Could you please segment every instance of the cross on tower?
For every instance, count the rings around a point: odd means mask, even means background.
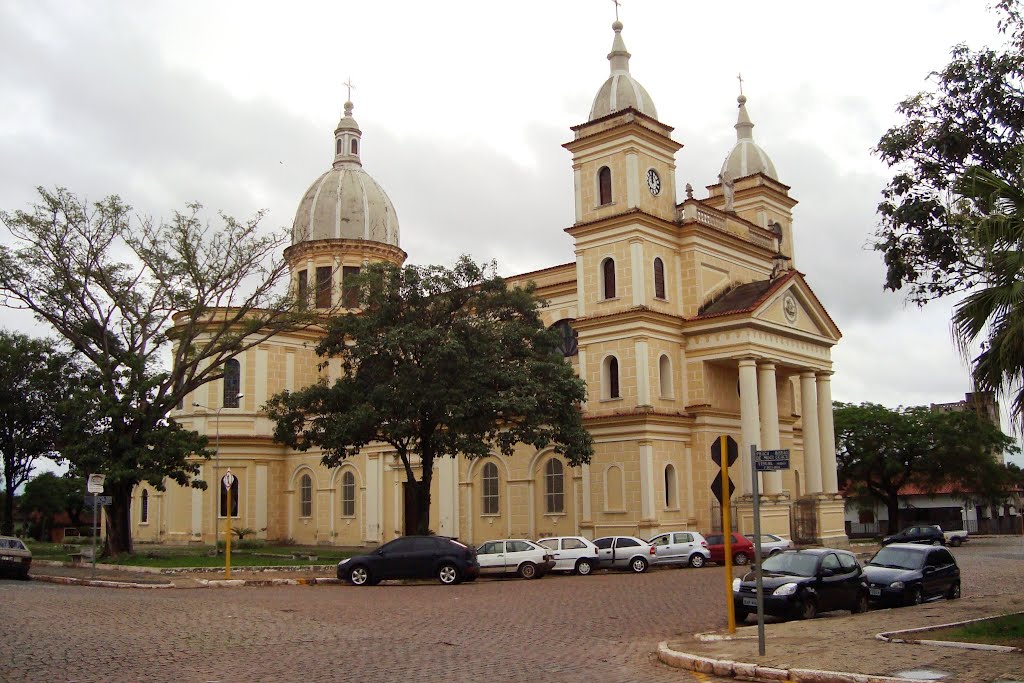
[[[617,22],[619,20],[619,16],[618,12],[620,4],[620,0],[611,0],[615,6],[615,10],[616,20]]]
[[[348,91],[347,100],[351,102],[351,90],[356,87],[351,83],[351,76],[347,81],[343,83],[347,88]]]
[[[743,81],[741,73],[737,76],[739,83],[740,95],[743,95],[743,88],[742,90]]]

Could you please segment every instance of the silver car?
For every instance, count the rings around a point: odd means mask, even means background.
[[[710,559],[710,552],[707,548],[707,541],[700,533],[688,531],[676,531],[674,532],[666,532],[652,538],[648,542],[655,548],[656,554],[655,564],[687,564],[692,567],[697,568],[703,567]]]
[[[537,543],[551,551],[555,562],[554,571],[563,571],[574,572],[580,575],[589,575],[593,570],[598,568],[598,550],[594,543],[581,536],[566,536],[562,537],[548,537],[539,539]]]
[[[597,539],[593,542],[598,547],[600,564],[602,568],[628,569],[636,573],[644,573],[656,557],[655,548],[644,540],[631,536],[610,536]]]
[[[777,553],[794,548],[792,541],[773,534],[760,534],[762,557],[768,557]],[[744,536],[752,543],[756,543],[754,534],[748,534]]]

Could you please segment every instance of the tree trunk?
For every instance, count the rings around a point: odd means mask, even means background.
[[[14,491],[13,480],[9,477],[5,476],[6,491],[3,508],[3,519],[0,525],[0,533],[8,536],[13,535],[13,517]],[[5,468],[5,475],[8,473]]]
[[[115,485],[108,484],[106,488],[110,491],[111,504],[106,511],[106,529],[107,533],[106,554],[111,555],[116,555],[133,552],[133,546],[130,521],[132,484],[120,483]]]
[[[900,529],[899,510],[899,501],[898,494],[894,494],[887,496],[886,502],[888,513],[888,529],[887,533],[890,535],[897,533]]]
[[[417,485],[416,495],[417,515],[417,534],[429,534],[431,491],[433,468],[433,456],[429,454],[421,454],[422,473],[420,481]]]

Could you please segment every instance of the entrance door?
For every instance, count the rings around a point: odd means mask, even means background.
[[[419,518],[416,502],[415,490],[410,482],[407,481],[403,483],[404,521],[404,534],[409,535],[417,533]]]

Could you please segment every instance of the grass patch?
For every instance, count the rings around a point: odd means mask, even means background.
[[[930,631],[923,635],[926,639],[987,644],[1024,648],[1024,612],[975,622],[961,626]]]
[[[364,551],[349,550],[333,547],[262,544],[256,547],[240,548],[233,541],[231,558],[232,566],[301,566],[334,564],[343,559]],[[133,554],[98,558],[101,563],[128,566],[163,568],[196,567],[216,567],[224,565],[223,543],[220,555],[213,555],[213,545],[187,546],[152,546],[137,544]],[[70,553],[91,548],[91,544],[71,547],[60,543],[28,543],[34,558],[68,561]]]

